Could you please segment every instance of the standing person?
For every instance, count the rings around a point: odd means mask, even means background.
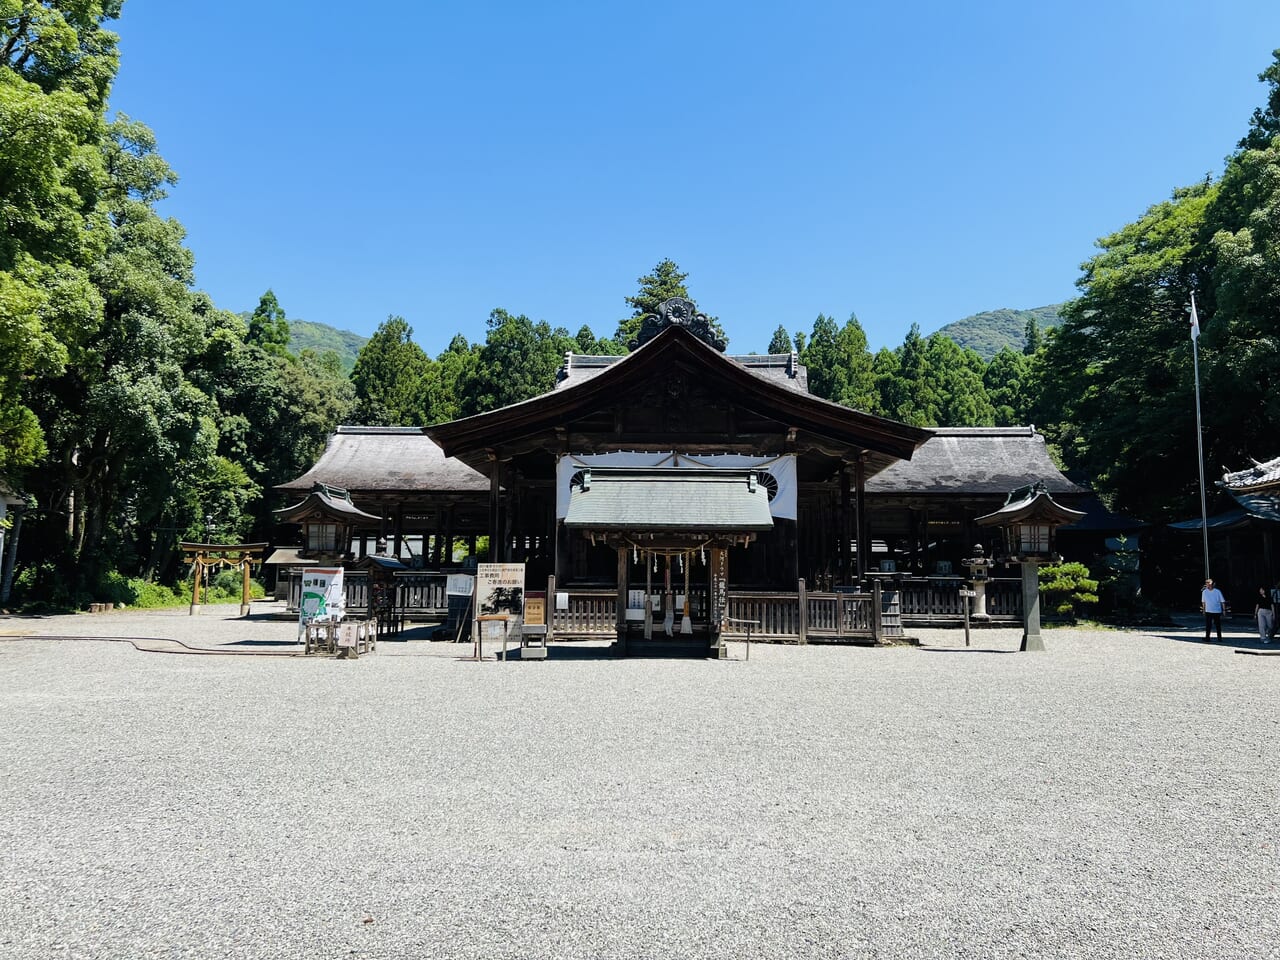
[[[1260,640],[1265,644],[1269,644],[1274,631],[1274,607],[1271,595],[1265,587],[1259,587],[1255,610],[1255,616],[1257,621]]]
[[[1221,618],[1224,609],[1225,599],[1221,591],[1217,589],[1212,579],[1206,579],[1202,592],[1201,609],[1205,617],[1205,642],[1211,642],[1211,629],[1216,629],[1217,639],[1222,640]]]

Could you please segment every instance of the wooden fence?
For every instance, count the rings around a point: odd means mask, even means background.
[[[910,578],[903,577],[885,581],[886,590],[891,587],[900,591],[901,612],[904,621],[917,623],[958,622],[964,618],[964,604],[970,601],[960,596],[959,590],[969,587],[969,583],[958,577],[932,577]],[[987,613],[992,620],[1020,622],[1022,615],[1021,578],[997,578],[986,581]]]
[[[392,574],[397,588],[397,606],[406,616],[427,617],[443,617],[447,612],[448,605],[446,593],[447,574],[438,572],[409,571]],[[352,613],[367,611],[369,603],[369,578],[367,572],[347,570],[344,574],[344,588],[347,610]],[[301,569],[289,570],[286,598],[288,612],[297,612],[301,595]]]
[[[724,635],[734,639],[745,636],[745,628],[734,620],[759,624],[752,636],[772,642],[844,642],[903,635],[903,623],[923,624],[961,621],[965,600],[958,591],[968,583],[956,577],[902,578],[874,582],[870,591],[808,592],[802,579],[796,591],[728,591],[725,614],[732,627]],[[553,590],[547,603],[552,635],[567,638],[603,638],[617,635],[617,593],[609,588],[568,589],[568,609],[556,609]],[[395,573],[399,606],[408,617],[444,617],[448,609],[445,573],[414,571]],[[987,581],[987,611],[992,620],[1017,622],[1021,619],[1021,581],[1012,577]],[[347,571],[344,578],[348,611],[368,610],[368,574],[364,571]],[[695,622],[706,622],[708,598],[705,588],[694,588],[688,597]],[[287,609],[296,613],[301,591],[301,571],[290,571]]]

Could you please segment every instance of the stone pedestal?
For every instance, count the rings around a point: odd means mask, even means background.
[[[1038,578],[1038,565],[1034,562],[1021,563],[1024,624],[1024,631],[1019,651],[1045,651],[1040,629],[1040,600]]]

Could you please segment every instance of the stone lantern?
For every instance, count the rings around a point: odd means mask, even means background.
[[[989,620],[989,615],[986,608],[986,588],[991,568],[995,565],[995,561],[985,555],[983,544],[979,543],[974,546],[974,556],[960,561],[969,568],[973,591],[973,608],[972,617],[976,620]]]
[[[1000,510],[974,520],[979,525],[999,528],[1003,537],[1001,562],[1020,565],[1022,569],[1024,628],[1020,651],[1044,651],[1040,631],[1038,566],[1043,563],[1060,562],[1061,558],[1055,551],[1054,534],[1057,527],[1074,522],[1084,516],[1083,512],[1064,507],[1053,500],[1043,481],[1013,490]]]

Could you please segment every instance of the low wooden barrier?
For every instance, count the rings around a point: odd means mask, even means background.
[[[959,577],[903,577],[884,580],[884,588],[899,590],[902,617],[906,622],[923,623],[962,621],[964,614],[963,604],[972,602],[958,593],[963,588],[969,588],[969,582]],[[1020,622],[1022,617],[1021,578],[994,578],[986,581],[987,613],[991,619]]]
[[[319,654],[355,658],[376,648],[377,633],[374,621],[358,620],[344,620],[339,622],[333,621],[316,621],[304,625],[304,653],[308,655]]]
[[[547,601],[552,608],[549,612],[552,637],[579,638],[615,637],[617,628],[617,591],[610,589],[571,589],[562,592],[568,593],[568,610],[555,609],[554,595]]]
[[[447,573],[431,571],[396,572],[393,576],[397,591],[396,608],[401,617],[444,618],[449,610],[446,592]],[[347,570],[344,574],[344,588],[347,611],[369,612],[369,579],[366,571]],[[289,570],[286,609],[293,614],[297,612],[301,594],[301,569]]]

